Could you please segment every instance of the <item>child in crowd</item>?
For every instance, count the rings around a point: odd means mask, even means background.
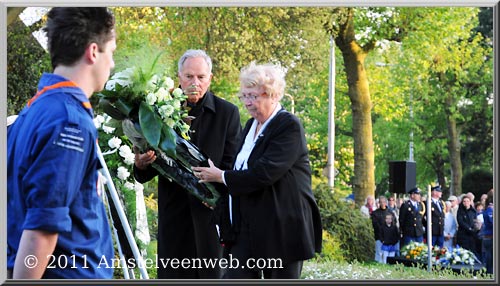
[[[387,263],[387,257],[394,257],[396,252],[398,251],[397,246],[397,242],[398,244],[400,238],[399,233],[399,229],[393,221],[393,215],[388,213],[385,217],[385,223],[381,229],[380,237],[382,242],[382,261],[384,264]]]

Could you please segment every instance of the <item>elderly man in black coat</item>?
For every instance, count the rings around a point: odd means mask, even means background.
[[[158,267],[158,278],[165,279],[218,279],[222,277],[223,271],[218,267],[184,267],[180,264],[176,265],[167,264],[164,268],[163,262],[188,259],[192,265],[194,258],[207,259],[222,258],[223,248],[219,240],[216,218],[214,211],[206,206],[199,200],[175,183],[165,178],[160,176],[158,180]],[[241,129],[239,112],[236,106],[216,96],[208,90],[212,77],[212,63],[210,57],[202,50],[188,50],[179,60],[178,74],[181,87],[188,97],[189,115],[195,118],[191,121],[190,133],[191,142],[200,148],[219,168],[230,168],[238,147]],[[159,174],[149,165],[157,158],[153,151],[142,154],[136,154],[134,173],[136,180],[140,182],[147,182]],[[227,194],[227,188],[222,184],[216,184],[217,191]]]

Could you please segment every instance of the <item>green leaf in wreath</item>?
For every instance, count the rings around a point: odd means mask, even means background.
[[[160,140],[162,127],[162,123],[161,119],[154,111],[150,105],[145,102],[141,102],[139,109],[139,122],[141,126],[143,134],[145,138],[152,147],[157,148],[159,144]]]
[[[162,130],[162,134],[161,138],[160,147],[169,157],[176,158],[176,138],[177,136],[174,130],[168,126],[169,125],[164,124]]]
[[[114,104],[117,109],[119,110],[128,117],[129,117],[131,112],[133,108],[130,104],[128,104],[120,99],[118,99]]]
[[[126,118],[126,115],[122,113],[122,111],[118,109],[108,100],[104,98],[101,98],[99,102],[99,107],[103,109],[104,112],[113,118],[117,120],[122,120]]]

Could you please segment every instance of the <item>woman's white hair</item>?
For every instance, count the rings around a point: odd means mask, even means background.
[[[281,66],[277,64],[265,63],[267,64],[256,64],[254,60],[247,66],[242,68],[240,74],[239,78],[241,87],[256,87],[260,86],[264,88],[265,92],[271,97],[275,97],[281,100],[284,95],[286,84],[285,77],[286,73],[286,69]]]

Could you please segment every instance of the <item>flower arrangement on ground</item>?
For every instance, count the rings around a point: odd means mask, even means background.
[[[111,117],[122,124],[120,131],[141,153],[150,150],[155,150],[158,159],[150,165],[161,175],[177,183],[193,195],[214,208],[220,195],[211,183],[198,183],[199,179],[195,177],[191,169],[192,166],[208,165],[208,157],[189,141],[189,126],[186,122],[190,119],[183,105],[186,98],[181,89],[174,87],[174,81],[162,71],[158,71],[157,63],[162,54],[160,51],[149,64],[147,58],[142,59],[141,65],[129,67],[114,74],[107,83],[104,90],[99,94],[100,98],[99,106]]]
[[[452,265],[468,265],[473,266],[476,261],[475,255],[470,251],[460,247],[456,247],[450,250],[445,247],[441,248],[438,246],[433,246],[431,250],[431,260],[432,264],[437,265],[441,265],[445,266]],[[426,244],[412,241],[408,244],[402,247],[401,252],[401,256],[407,259],[422,263],[427,263],[428,259],[428,247]]]
[[[400,250],[401,256],[402,256],[407,259],[414,260],[418,262],[425,262],[427,258],[428,249],[426,244],[411,241],[410,243],[402,247],[401,252]]]

